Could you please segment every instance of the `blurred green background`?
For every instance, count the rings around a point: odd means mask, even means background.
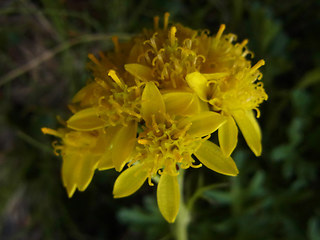
[[[226,32],[232,32],[238,35],[240,41],[249,38],[249,47],[255,54],[254,63],[263,58],[267,63],[262,69],[264,76],[263,81],[270,100],[262,104],[260,122],[263,132],[263,155],[257,158],[251,153],[241,137],[239,146],[233,156],[240,170],[239,176],[235,178],[220,175],[205,168],[188,170],[186,177],[186,198],[190,199],[196,191],[198,198],[193,209],[189,232],[189,239],[268,240],[320,240],[320,182],[319,178],[320,150],[320,1],[306,0],[268,0],[262,1],[250,0],[158,0],[154,1],[142,0],[101,0],[95,1],[73,0],[0,0],[0,239],[62,239],[88,240],[109,239],[173,239],[172,226],[163,221],[156,204],[155,189],[146,185],[134,195],[123,199],[112,199],[113,183],[118,174],[114,171],[96,172],[92,182],[85,192],[78,192],[69,200],[60,180],[61,158],[53,155],[51,143],[54,139],[41,133],[40,128],[44,126],[55,128],[59,126],[55,116],[69,117],[67,105],[74,93],[84,85],[90,74],[86,69],[87,54],[109,50],[112,46],[109,36],[118,35],[124,40],[146,27],[153,27],[152,17],[156,15],[162,16],[165,11],[171,12],[170,20],[197,29],[208,29],[214,34],[222,22],[227,25]],[[208,189],[204,187],[214,183],[224,183],[220,187]]]

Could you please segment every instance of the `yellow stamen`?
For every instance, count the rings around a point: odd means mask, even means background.
[[[59,143],[57,141],[53,141],[52,143],[52,147],[55,149],[53,151],[56,156],[59,156],[60,155],[58,151],[62,151],[63,150],[63,146],[57,144]]]
[[[151,141],[144,139],[138,139],[138,143],[143,145],[147,144],[151,144]]]
[[[255,71],[261,67],[261,66],[265,65],[265,61],[264,60],[260,60],[252,67],[251,72]]]
[[[124,85],[120,79],[119,79],[114,70],[110,70],[108,73],[108,77],[109,75],[116,83],[121,89],[124,89]]]
[[[95,82],[105,89],[109,90],[110,88],[106,83],[105,81],[101,79],[96,77],[94,80],[95,80]]]
[[[217,34],[216,37],[216,39],[220,39],[226,27],[225,24],[221,24]]]
[[[159,27],[159,16],[155,16],[154,19],[154,28],[156,31]]]
[[[151,177],[148,177],[148,182],[149,186],[154,186],[154,183],[153,185]]]
[[[99,107],[102,107],[106,105],[106,98],[107,97],[103,96],[99,98],[98,103]]]
[[[47,134],[55,136],[61,138],[63,138],[63,135],[57,131],[49,128],[41,128],[41,131],[45,134]]]
[[[88,58],[97,65],[101,65],[97,58],[92,54],[88,54]]]
[[[245,39],[245,41],[244,39],[240,45],[242,47],[243,47],[248,44],[248,39]]]
[[[171,46],[172,46],[176,43],[176,39],[175,35],[177,31],[176,27],[174,26],[172,27],[171,28],[169,33],[169,37]]]
[[[190,166],[193,168],[198,168],[202,167],[202,164],[200,163],[196,165],[195,166],[192,162]]]
[[[256,112],[256,117],[259,118],[260,118],[260,110],[258,108],[254,108],[254,109]]]
[[[115,48],[115,52],[118,53],[120,52],[120,47],[119,43],[118,38],[117,36],[113,36],[112,38],[112,42],[113,42]]]
[[[158,125],[155,118],[155,116],[153,113],[152,118],[152,128],[156,131],[154,132],[159,133],[160,131],[158,127]]]
[[[166,30],[168,26],[169,18],[170,15],[167,11],[164,15],[164,30]]]

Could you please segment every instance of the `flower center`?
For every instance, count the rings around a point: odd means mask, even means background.
[[[264,64],[264,61],[259,61],[256,65],[251,68],[246,68],[239,71],[229,76],[224,77],[213,82],[209,84],[210,88],[209,95],[209,102],[211,106],[214,111],[222,111],[228,113],[238,110],[249,110],[254,109],[258,111],[258,105],[268,98],[267,94],[266,94],[262,83],[257,81],[261,79],[262,75],[258,68]]]
[[[135,161],[139,161],[149,168],[150,176],[151,177],[158,173],[160,169],[168,174],[175,175],[177,174],[177,168],[178,164],[181,168],[197,167],[193,165],[194,160],[191,156],[194,151],[199,147],[202,141],[201,137],[192,137],[187,132],[191,125],[192,124],[183,123],[166,118],[165,123],[156,124],[154,120],[151,128],[147,128],[143,127],[144,131],[139,134],[138,141],[137,151],[140,154],[136,156]]]
[[[141,50],[137,59],[139,63],[146,65],[152,69],[152,73],[155,79],[158,81],[160,89],[169,89],[186,88],[185,76],[189,73],[196,71],[198,71],[205,60],[204,56],[198,53],[197,52],[199,41],[196,39],[197,31],[188,31],[178,24],[177,26],[173,26],[168,30],[160,30],[152,35],[152,37],[144,41],[141,39],[137,40],[137,44]]]

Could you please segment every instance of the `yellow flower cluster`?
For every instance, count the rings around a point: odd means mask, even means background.
[[[238,169],[230,156],[237,144],[238,126],[248,145],[257,157],[261,154],[261,134],[259,126],[254,115],[253,110],[259,115],[258,105],[268,98],[260,81],[262,75],[258,69],[265,63],[261,60],[253,66],[246,56],[252,53],[246,48],[247,40],[236,44],[236,36],[232,34],[224,34],[225,25],[222,25],[216,35],[212,36],[206,31],[196,31],[177,24],[169,24],[169,14],[165,13],[163,27],[159,28],[159,17],[154,17],[154,29],[144,31],[127,43],[120,43],[116,37],[112,39],[115,47],[113,52],[103,53],[97,58],[90,54],[91,63],[89,67],[93,73],[93,79],[75,95],[70,106],[73,115],[67,120],[64,128],[56,130],[42,128],[42,132],[62,138],[60,144],[55,144],[55,151],[61,154],[63,159],[62,172],[63,182],[70,198],[76,190],[84,191],[92,179],[95,170],[115,169],[121,173],[115,182],[113,193],[115,198],[125,197],[134,193],[148,180],[149,185],[153,185],[152,179],[159,179],[157,189],[157,200],[160,211],[167,222],[174,222],[179,210],[180,194],[178,181],[179,169],[196,168],[203,165],[219,173],[234,176],[238,174]],[[211,134],[218,129],[219,146],[208,140]],[[196,165],[196,159],[201,162]]]

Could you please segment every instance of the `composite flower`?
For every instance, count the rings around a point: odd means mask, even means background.
[[[268,98],[261,81],[262,75],[259,69],[265,62],[261,60],[253,66],[248,58],[252,53],[247,47],[248,40],[244,40],[240,43],[236,42],[237,36],[233,34],[224,34],[225,24],[221,25],[216,35],[210,36],[207,31],[196,31],[175,23],[168,27],[168,13],[165,17],[163,28],[159,28],[159,21],[156,17],[154,30],[145,31],[142,35],[136,37],[130,56],[130,61],[136,57],[136,63],[125,64],[125,69],[138,79],[145,81],[156,81],[161,92],[174,91],[194,91],[203,102],[203,109],[208,109],[219,113],[227,118],[226,123],[219,128],[219,142],[225,156],[230,156],[237,144],[238,134],[238,125],[247,143],[256,156],[260,155],[262,150],[261,143],[261,130],[251,110],[256,110],[258,118],[260,114],[258,107],[261,103]]]
[[[114,50],[96,56],[89,54],[90,61],[88,67],[93,75],[86,85],[75,94],[69,106],[72,114],[66,121],[63,128],[56,130],[43,127],[42,132],[58,137],[61,141],[54,148],[63,157],[62,178],[70,198],[78,188],[81,192],[87,188],[96,170],[112,169],[121,172],[114,185],[113,194],[115,198],[126,197],[133,194],[147,181],[151,186],[157,183],[157,202],[162,216],[170,223],[174,222],[179,211],[180,193],[178,179],[183,169],[197,168],[203,165],[216,172],[235,177],[239,171],[231,156],[237,144],[238,126],[250,148],[258,157],[261,153],[261,133],[259,125],[254,114],[260,115],[259,106],[268,97],[264,90],[259,69],[264,63],[263,59],[253,65],[248,57],[251,53],[247,47],[247,40],[237,43],[235,34],[224,34],[225,25],[221,25],[217,33],[213,36],[206,30],[199,31],[188,28],[180,24],[169,24],[169,14],[165,13],[163,26],[160,26],[158,17],[154,17],[154,28],[145,30],[135,36],[128,42],[120,42],[117,37],[113,37]],[[208,139],[218,131],[219,146]]]
[[[108,75],[103,78],[96,77],[94,82],[79,91],[73,100],[73,103],[80,102],[80,105],[86,101],[87,95],[89,98],[93,87],[90,85],[95,85],[96,95],[93,103],[73,114],[67,121],[68,128],[79,131],[83,131],[102,130],[112,139],[110,143],[109,152],[115,167],[117,171],[120,171],[124,166],[134,147],[138,123],[141,119],[140,110],[141,95],[140,86],[129,86],[118,76],[114,70],[109,70]]]
[[[179,169],[186,169],[190,167],[198,168],[201,164],[195,165],[195,161],[192,157],[193,153],[202,164],[215,171],[224,174],[234,176],[238,174],[238,170],[234,162],[231,157],[225,158],[218,146],[207,140],[208,136],[217,129],[224,123],[225,118],[214,112],[204,111],[199,113],[199,108],[195,105],[189,109],[188,116],[183,117],[178,115],[181,110],[181,106],[176,109],[171,108],[171,111],[167,112],[165,107],[172,105],[168,97],[166,102],[157,87],[153,82],[148,82],[145,87],[142,96],[142,102],[141,113],[145,122],[143,130],[139,135],[136,146],[136,150],[132,157],[129,168],[120,174],[114,185],[114,195],[116,198],[129,196],[141,187],[144,182],[149,178],[149,184],[153,185],[151,179],[157,176],[161,176],[157,189],[157,200],[160,211],[165,219],[169,222],[173,222],[178,214],[180,194],[178,181]],[[212,124],[204,124],[209,121]]]
[[[222,150],[226,156],[230,156],[237,144],[238,129],[237,126],[238,125],[248,145],[253,152],[257,156],[261,155],[262,148],[261,143],[261,131],[258,123],[254,115],[254,109],[259,117],[260,113],[258,107],[260,103],[267,99],[268,97],[264,90],[263,85],[259,80],[262,76],[258,68],[264,65],[264,61],[262,59],[252,67],[249,66],[228,72],[204,73],[197,72],[191,73],[186,76],[186,80],[191,88],[195,91],[201,100],[209,105],[209,109],[219,113],[228,119],[219,129],[219,142]]]

